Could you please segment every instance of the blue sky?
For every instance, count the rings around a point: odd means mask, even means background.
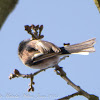
[[[22,41],[23,40],[31,37],[32,36],[28,35],[26,31],[24,31],[24,25],[39,24],[39,25],[43,24],[44,28],[42,34],[44,34],[45,35],[44,40],[47,40],[54,43],[58,46],[63,46],[63,43],[67,43],[69,42],[72,44],[81,42],[89,39],[95,37],[97,42],[95,45],[96,51],[95,53],[91,53],[89,56],[73,55],[72,55],[68,58],[60,63],[59,65],[63,67],[66,72],[68,77],[76,84],[86,91],[91,94],[94,94],[100,97],[100,51],[100,15],[93,1],[94,0],[82,0],[84,1],[76,0],[75,1],[69,0],[49,0],[51,1],[43,0],[20,0],[18,4],[14,10],[8,17],[1,30],[0,31],[0,68],[1,66],[0,75],[0,99],[6,100],[11,98],[15,100],[15,99],[22,100],[32,99],[37,100],[53,100],[73,93],[77,91],[72,88],[72,87],[66,84],[66,82],[56,75],[52,68],[47,70],[48,71],[43,72],[36,76],[34,80],[36,84],[35,85],[35,91],[33,92],[27,92],[28,86],[30,79],[25,79],[21,78],[9,80],[8,77],[10,73],[12,73],[15,68],[26,74],[28,73],[32,73],[38,70],[34,69],[31,69],[23,65],[21,61],[19,59],[17,53],[18,46],[21,40]],[[86,98],[78,96],[78,97],[73,98],[70,100],[87,100]]]

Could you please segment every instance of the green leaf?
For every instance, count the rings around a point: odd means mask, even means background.
[[[15,7],[15,6],[18,2],[18,0],[0,0],[0,30],[7,17],[12,11]]]
[[[94,0],[95,3],[99,11],[100,14],[100,0]]]

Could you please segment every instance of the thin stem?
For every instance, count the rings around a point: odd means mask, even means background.
[[[60,75],[68,84],[69,85],[71,86],[79,92],[81,92],[83,96],[84,96],[89,99],[90,98],[90,94],[89,94],[83,90],[78,86],[71,81],[66,75],[66,74],[63,70],[62,68],[57,65],[55,66],[56,68],[57,75]],[[59,71],[59,72],[58,73],[58,71]]]

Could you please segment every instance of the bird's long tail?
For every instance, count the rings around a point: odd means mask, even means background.
[[[90,39],[84,42],[72,45],[66,45],[65,44],[64,49],[71,54],[76,54],[87,55],[91,52],[95,52],[94,44],[96,43],[96,38],[92,38],[94,39]]]

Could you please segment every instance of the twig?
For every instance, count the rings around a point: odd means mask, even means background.
[[[40,70],[35,72],[32,74],[33,73],[29,74],[22,74],[16,69],[15,68],[14,73],[11,73],[9,77],[10,80],[17,77],[18,78],[19,77],[26,78],[30,78],[31,80],[30,85],[29,83],[30,89],[29,87],[28,92],[33,91],[34,91],[34,87],[32,86],[36,83],[34,81],[33,83],[34,76],[35,76],[41,72],[47,70],[49,68],[51,68],[53,67],[50,67],[43,69]]]
[[[45,36],[41,35],[41,33],[43,29],[43,25],[42,24],[39,28],[39,37],[40,39],[44,37]]]
[[[40,25],[36,25],[36,26],[32,24],[31,26],[27,25],[25,25],[25,29],[28,33],[29,34],[32,36],[32,40],[42,39],[44,36],[45,35],[41,35],[41,33],[43,29],[43,25],[38,26]],[[34,32],[32,32],[33,29]],[[39,33],[38,31],[39,29]]]
[[[33,34],[31,29],[32,27],[28,25],[23,26],[25,27],[25,29],[28,33],[29,34],[31,35],[33,40],[36,39],[37,39],[35,35]]]
[[[55,71],[57,74],[58,75],[59,75],[66,81],[68,85],[70,85],[75,89],[78,91],[78,94],[79,93],[83,96],[89,99],[90,100],[99,100],[99,98],[97,96],[93,95],[90,94],[85,91],[78,86],[73,83],[66,75],[67,74],[63,71],[62,67],[61,67],[57,65],[54,67],[56,68]],[[95,98],[97,99],[92,99]],[[62,100],[64,100],[63,98]],[[73,98],[73,95],[72,96]],[[59,100],[59,99],[58,98],[58,100]],[[66,100],[66,99],[65,98],[65,100]],[[77,93],[76,93],[76,94],[77,94]]]
[[[87,100],[99,100],[99,97],[98,97],[94,95],[92,95],[83,90],[78,86],[73,83],[66,75],[67,74],[63,71],[62,67],[61,67],[57,65],[53,67],[57,68],[55,70],[58,76],[59,74],[68,84],[69,85],[70,85],[75,89],[79,92],[77,92],[75,93],[65,97],[58,99],[59,100],[68,100],[73,97],[79,95],[81,95],[87,98],[89,99]],[[16,78],[20,77],[25,78],[30,78],[31,79],[31,83],[29,84],[30,88],[29,87],[28,92],[33,91],[34,91],[34,87],[32,86],[36,83],[33,82],[34,76],[39,74],[41,72],[46,70],[50,68],[54,68],[52,67],[47,67],[49,68],[42,69],[38,71],[36,71],[36,72],[32,74],[33,73],[29,74],[24,75],[26,74],[22,74],[16,69],[14,70],[14,74],[10,74],[9,79],[15,78],[18,77]]]
[[[59,99],[57,100],[68,100],[73,97],[75,96],[82,95],[82,93],[80,92],[76,92],[76,93],[69,95]]]

